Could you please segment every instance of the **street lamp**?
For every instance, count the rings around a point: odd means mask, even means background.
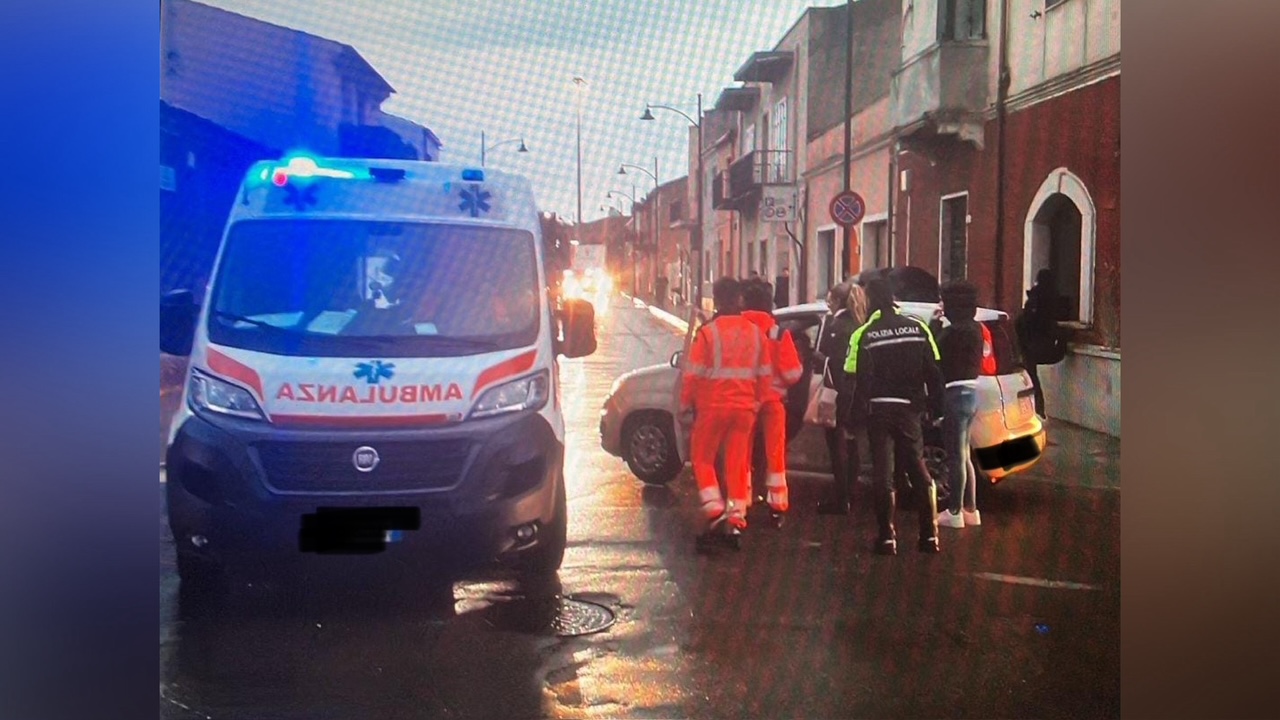
[[[496,143],[491,146],[487,146],[485,132],[481,130],[481,144],[480,163],[483,168],[486,162],[486,154],[487,149],[493,149],[501,146],[518,142],[519,146],[517,152],[525,153],[529,152],[522,137],[505,140]]]
[[[582,104],[582,90],[586,83],[584,78],[575,75],[572,81],[577,89],[577,211],[576,232],[580,237],[582,218],[582,151],[581,128]]]
[[[698,139],[697,158],[697,179],[696,183],[697,203],[697,214],[694,250],[696,254],[694,261],[695,274],[694,301],[695,307],[700,309],[702,304],[703,241],[704,204],[703,191],[704,160],[703,159],[702,94],[697,93],[697,121],[677,108],[649,103],[640,119],[645,120],[655,120],[650,109],[659,109],[673,112],[683,117],[696,127]]]

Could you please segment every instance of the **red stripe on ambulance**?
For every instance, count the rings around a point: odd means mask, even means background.
[[[534,366],[537,354],[536,350],[535,349],[514,357],[490,368],[481,373],[472,394],[472,400],[486,387],[529,370]]]
[[[207,351],[207,361],[208,369],[213,373],[246,385],[256,393],[259,400],[265,397],[261,380],[257,372],[251,368],[209,347]]]

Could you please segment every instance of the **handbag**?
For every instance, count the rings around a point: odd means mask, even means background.
[[[822,382],[817,383],[811,391],[810,399],[805,411],[804,420],[808,424],[832,428],[837,426],[837,390],[834,388],[829,369],[829,361],[824,361]]]

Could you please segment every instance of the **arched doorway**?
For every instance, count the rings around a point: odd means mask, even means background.
[[[1094,205],[1083,183],[1065,167],[1052,172],[1042,185],[1031,205],[1025,224],[1023,281],[1024,291],[1030,289],[1039,270],[1048,267],[1055,272],[1058,292],[1068,299],[1069,319],[1087,324],[1092,321],[1093,297],[1093,273],[1096,231]]]

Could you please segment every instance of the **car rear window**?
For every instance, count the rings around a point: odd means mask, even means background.
[[[1018,349],[1013,339],[1012,324],[1008,318],[1004,317],[996,320],[981,321],[983,325],[988,329],[991,335],[994,353],[996,360],[996,375],[1003,375],[1015,373],[1023,369],[1023,366]]]

